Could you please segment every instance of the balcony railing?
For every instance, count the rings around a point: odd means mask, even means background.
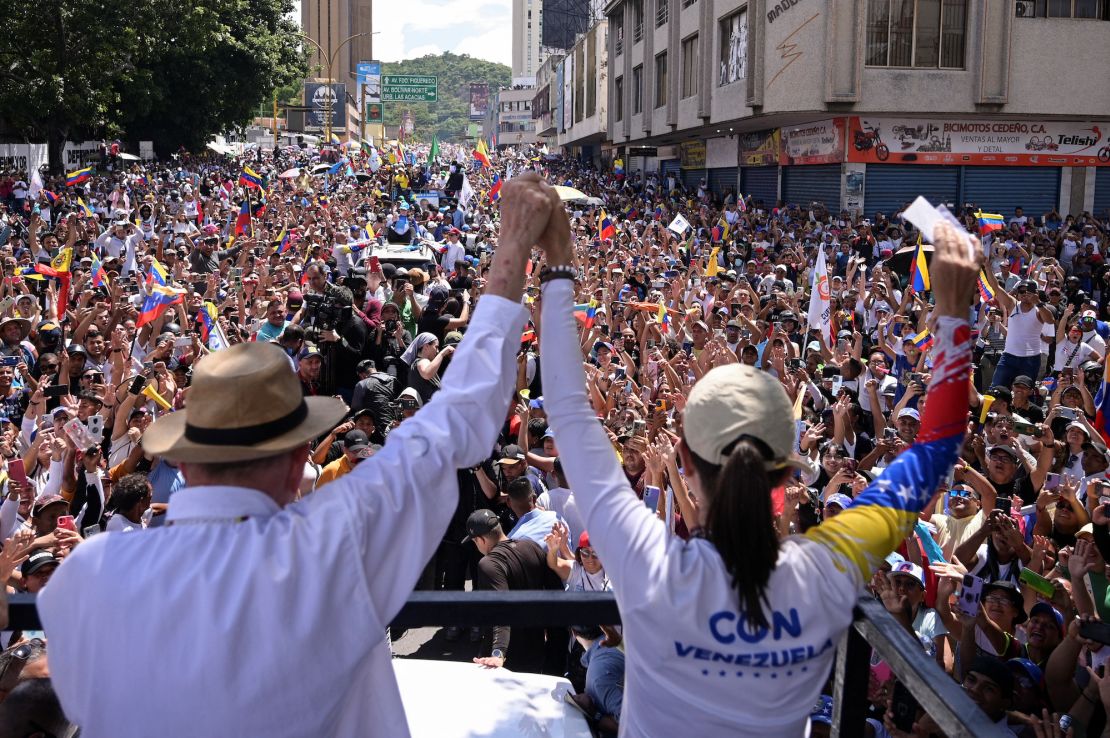
[[[948,736],[1006,736],[937,665],[921,648],[919,642],[887,613],[881,603],[867,596],[857,602],[852,625],[838,646],[834,690],[833,738],[863,736],[867,704],[867,691],[872,649],[882,657],[926,712],[933,717],[941,731]],[[532,591],[500,592],[438,592],[414,592],[391,625],[401,627],[445,626],[538,625],[560,626],[620,623],[620,615],[612,594]],[[9,630],[41,630],[33,595],[9,595]]]

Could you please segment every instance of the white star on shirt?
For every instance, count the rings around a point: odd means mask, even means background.
[[[902,504],[904,509],[912,509],[912,505],[916,503],[916,496],[912,487],[908,485],[899,485],[897,492],[897,496]]]

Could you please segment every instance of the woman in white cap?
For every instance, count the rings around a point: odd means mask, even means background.
[[[732,364],[710,370],[692,389],[685,410],[678,452],[698,509],[699,534],[687,542],[673,536],[631,490],[604,431],[588,404],[574,317],[573,248],[565,213],[556,207],[541,243],[550,266],[541,274],[545,403],[552,428],[560,438],[577,439],[560,446],[560,456],[595,547],[613,583],[625,628],[628,665],[621,735],[805,736],[810,711],[829,673],[837,640],[849,626],[856,597],[884,557],[907,535],[960,448],[966,425],[967,384],[970,372],[970,330],[966,320],[978,267],[950,226],[938,226],[932,271],[936,302],[936,360],[929,402],[918,439],[842,513],[800,536],[779,540],[775,532],[770,492],[792,474],[795,425],[790,401],[777,380],[748,366]]]

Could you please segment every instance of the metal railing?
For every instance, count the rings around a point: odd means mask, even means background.
[[[864,735],[871,653],[876,651],[948,737],[1005,735],[970,699],[962,689],[923,651],[918,640],[888,614],[879,601],[865,596],[857,602],[853,622],[838,646],[835,671],[833,738]],[[436,592],[414,592],[391,624],[398,627],[507,625],[512,626],[541,625],[560,626],[620,623],[620,617],[615,598],[612,594],[532,591],[496,592]],[[9,630],[41,630],[33,595],[9,594]]]

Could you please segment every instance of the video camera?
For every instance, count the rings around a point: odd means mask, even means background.
[[[318,343],[320,333],[327,331],[337,331],[349,319],[352,313],[352,305],[342,305],[336,296],[317,294],[306,294],[304,298],[304,308],[305,314],[304,323],[306,340]]]

